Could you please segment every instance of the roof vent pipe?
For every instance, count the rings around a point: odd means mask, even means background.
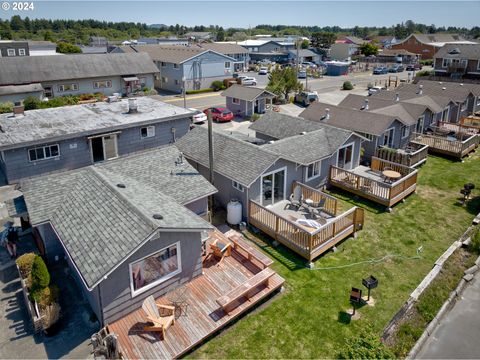
[[[421,95],[423,94],[423,85],[419,85],[419,89],[418,94]]]
[[[330,110],[331,109],[327,108],[325,110],[325,120],[329,120],[330,118]]]
[[[22,102],[20,101],[18,101],[14,103],[13,110],[13,115],[15,116],[20,115],[24,115],[24,106]]]
[[[137,113],[138,111],[137,100],[133,98],[129,98],[131,99],[128,99],[128,113]]]
[[[395,101],[398,101],[396,102],[400,101],[400,97],[398,91],[395,95]]]
[[[446,90],[446,87],[442,87],[442,90]]]

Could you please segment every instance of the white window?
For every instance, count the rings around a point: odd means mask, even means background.
[[[403,125],[401,129],[402,138],[405,138],[409,136],[410,132],[410,130],[408,126],[404,125]]]
[[[306,181],[311,180],[320,176],[320,172],[321,166],[320,167],[321,162],[319,161],[309,165],[308,166],[306,170],[307,171],[306,176]]]
[[[173,64],[173,68],[175,69],[179,69],[179,64]]]
[[[175,85],[179,85],[180,83],[181,82],[177,79],[174,80]]]
[[[166,67],[167,65],[167,63],[165,62],[161,62],[161,67]]]
[[[231,63],[227,61],[227,62],[224,63],[225,67],[225,69],[230,69],[231,65]]]
[[[100,81],[96,81],[93,83],[93,87],[96,89],[105,88],[111,88],[112,86],[112,81],[110,80],[104,80]]]
[[[130,276],[130,283],[132,296],[135,296],[150,289],[180,273],[181,273],[180,243],[177,242],[153,254],[129,264]]]
[[[443,58],[442,66],[443,68],[447,68],[451,61],[449,61],[451,60],[447,58]]]
[[[373,141],[375,138],[375,136],[371,134],[365,133],[363,133],[362,136],[366,138],[370,141]]]
[[[240,99],[236,98],[232,98],[232,103],[234,104],[238,104],[236,105],[240,104]]]
[[[141,130],[141,138],[147,138],[154,137],[155,135],[155,126],[149,126],[145,127],[142,127]]]
[[[254,47],[253,50],[254,52],[258,52],[258,47]]]
[[[234,188],[239,191],[244,192],[244,186],[239,183],[235,181],[232,181],[232,184],[233,188]]]
[[[466,101],[462,103],[461,107],[461,111],[463,112],[467,110],[467,101]]]
[[[7,49],[7,56],[15,56],[15,49]]]
[[[60,145],[56,144],[55,145],[51,145],[40,147],[33,148],[28,150],[29,160],[30,162],[49,159],[59,157],[60,155],[59,150],[59,146]]]
[[[70,84],[64,84],[58,85],[58,91],[60,92],[73,91],[77,91],[78,89],[78,84],[74,83]]]
[[[25,49],[21,48],[19,49],[18,50],[18,55],[21,56],[25,56],[26,54],[26,53]]]
[[[166,77],[162,77],[162,83],[168,83],[168,78]]]

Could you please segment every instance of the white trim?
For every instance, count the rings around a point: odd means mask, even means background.
[[[232,180],[232,187],[238,191],[243,192],[244,192],[245,188],[243,185],[238,182],[234,180]]]
[[[240,104],[240,100],[241,99],[232,97],[231,100],[232,98],[232,104],[240,105],[238,104]]]
[[[355,142],[351,142],[342,146],[337,149],[336,164],[337,167],[340,167],[338,163],[339,155],[339,151],[350,146],[352,146],[352,154],[351,165],[349,169],[342,168],[342,169],[349,170],[353,168],[354,157],[355,149]]]
[[[26,49],[22,48],[19,48],[18,51],[18,56],[26,56]]]
[[[17,54],[16,53],[15,49],[10,48],[8,49],[7,50],[7,57],[13,57]]]
[[[263,178],[267,176],[272,175],[272,202],[274,198],[274,174],[278,172],[284,171],[284,184],[283,199],[284,201],[286,197],[287,167],[287,166],[280,168],[267,173],[262,174],[260,178],[260,202],[262,206],[267,206],[263,204]],[[270,204],[268,205],[274,205],[272,204],[274,203]]]
[[[401,129],[401,133],[402,139],[403,139],[407,138],[410,134],[410,128],[406,125],[402,125]],[[404,130],[406,130],[405,133],[406,133],[404,136]],[[422,133],[423,131],[423,125],[422,127]]]
[[[148,125],[150,126],[145,126],[140,128],[140,135],[142,140],[145,139],[153,137],[155,137],[155,126],[153,125]],[[142,133],[142,129],[146,129],[146,136],[143,136]]]
[[[169,279],[177,275],[182,272],[181,251],[180,243],[179,241],[168,245],[161,249],[159,249],[152,253],[142,258],[136,260],[130,263],[129,264],[129,273],[131,296],[133,298],[155,287]],[[177,255],[178,269],[168,274],[141,288],[136,290],[134,290],[133,286],[132,265],[133,264],[140,262],[168,248],[173,246],[177,246]]]
[[[310,181],[315,179],[321,176],[321,164],[322,160],[320,160],[305,166],[305,177],[306,181]],[[314,175],[311,177],[308,176],[308,170],[311,165],[314,174],[314,169],[315,165],[318,165],[318,174]]]
[[[442,111],[441,121],[448,122],[450,113],[450,106],[446,106],[448,107],[445,107]],[[444,119],[443,115],[445,111],[446,110],[447,110],[447,114],[446,119]]]
[[[393,130],[392,139],[392,144],[391,148],[393,148],[394,144],[395,136],[395,129],[396,128],[392,127],[387,129],[386,130],[383,134],[383,145],[386,146],[391,147],[387,144],[385,144],[385,136],[387,132],[390,134],[390,131]]]
[[[60,147],[58,143],[55,143],[55,144],[36,146],[35,146],[31,148],[27,148],[27,156],[30,163],[34,163],[40,161],[55,159],[60,157]],[[30,153],[31,150],[36,150],[41,148],[42,150],[43,148],[44,158],[41,159],[31,160]],[[46,157],[45,150],[45,148],[49,147],[49,148],[53,146],[57,146],[58,154],[59,155]]]
[[[423,115],[418,118],[416,123],[415,126],[415,131],[418,133],[423,133],[423,132],[425,128],[425,115]],[[418,131],[418,124],[421,119],[421,131]]]

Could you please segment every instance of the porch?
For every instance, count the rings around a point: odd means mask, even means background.
[[[429,152],[436,153],[458,158],[460,159],[467,155],[478,147],[480,140],[480,135],[472,134],[467,134],[462,132],[458,132],[453,134],[447,133],[440,133],[436,132],[435,134],[422,134],[414,133],[412,141],[429,146]]]
[[[238,287],[244,284],[265,269],[271,264],[271,260],[257,250],[251,247],[238,236],[228,237],[217,230],[210,235],[208,242],[216,240],[232,243],[233,248],[230,256],[225,256],[221,262],[210,258],[203,263],[203,274],[161,297],[156,299],[157,302],[168,305],[180,298],[184,300],[184,309],[176,317],[175,324],[167,329],[165,339],[162,339],[161,333],[142,330],[146,321],[146,315],[141,308],[108,325],[108,331],[117,335],[120,349],[124,358],[131,359],[145,358],[150,359],[167,359],[180,357],[198,345],[245,312],[276,291],[283,285],[284,279],[275,273],[269,279],[268,283],[253,288],[255,294],[247,299],[242,297],[237,301],[238,305],[227,314],[221,309],[216,300]]]
[[[405,149],[392,149],[384,147],[377,148],[375,155],[375,157],[385,160],[403,165],[410,167],[415,167],[419,166],[424,163],[427,159],[428,150],[428,146],[420,143],[410,142]]]
[[[445,130],[449,132],[462,133],[473,135],[476,134],[480,134],[480,117],[472,116],[468,116],[470,117],[465,117],[461,119],[459,123],[452,123],[439,121],[438,124],[440,130]]]
[[[372,162],[370,167],[364,166],[359,166],[351,170],[347,170],[334,166],[330,166],[329,183],[334,186],[368,199],[377,203],[390,207],[397,203],[416,190],[417,175],[417,171],[413,168],[375,157],[372,157]],[[382,173],[387,168],[400,174],[400,178],[396,180],[388,181]]]
[[[295,183],[293,187],[298,186],[302,189],[302,199],[310,199],[312,203],[318,203],[322,200],[326,201],[323,208],[316,217],[305,207],[295,208],[291,207],[289,200],[282,200],[268,206],[264,206],[253,200],[249,200],[249,223],[308,260],[311,261],[331,248],[340,241],[359,230],[363,227],[363,209],[354,207],[343,213],[338,215],[337,199],[327,194],[300,183]],[[309,220],[309,223],[302,220]]]

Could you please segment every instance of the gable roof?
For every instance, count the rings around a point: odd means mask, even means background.
[[[330,126],[323,125],[321,129],[312,131],[305,134],[285,138],[263,146],[265,148],[280,155],[283,158],[298,164],[307,165],[330,156],[354,134],[353,132]]]
[[[21,93],[39,92],[43,92],[44,90],[41,84],[37,83],[31,83],[33,84],[20,85],[0,86],[0,95],[7,95]]]
[[[311,103],[299,116],[309,120],[324,123],[333,126],[349,130],[378,136],[384,133],[387,128],[396,120],[406,124],[405,121],[395,116],[381,114],[356,110],[324,103]],[[326,109],[329,109],[330,113],[329,119],[326,119]]]
[[[103,54],[87,55],[78,54],[74,55],[50,56],[38,56],[6,57],[0,58],[0,85],[10,85],[36,83],[42,82],[53,81],[128,75],[133,74],[148,74],[158,73],[158,69],[147,54]]]
[[[451,58],[459,58],[463,59],[476,60],[480,59],[480,44],[446,44],[436,52],[434,56],[436,58],[442,58],[446,57]]]
[[[238,85],[233,85],[221,93],[222,96],[228,97],[235,98],[247,101],[252,101],[259,97],[263,95],[263,96],[268,98],[272,98],[276,97],[276,95],[264,89],[254,87]]]
[[[219,132],[213,131],[213,138],[214,160],[214,171],[247,187],[248,187],[273,164],[279,159],[278,155],[252,144],[235,138]],[[192,160],[209,169],[208,133],[206,127],[195,127],[188,133],[179,139],[175,144],[179,149],[187,158]]]
[[[215,42],[213,43],[201,43],[196,45],[199,47],[205,49],[211,50],[225,55],[236,54],[244,54],[248,53],[248,50],[241,46],[237,44],[233,43],[221,42],[222,43]]]
[[[286,114],[269,111],[264,114],[249,127],[250,129],[276,139],[281,139],[301,134],[301,133],[314,131],[323,128],[322,124],[297,117],[291,116]]]
[[[165,165],[161,168],[144,166],[142,173],[153,172],[158,175],[172,178],[170,184],[159,189],[155,183],[146,182],[135,174],[125,173],[121,166],[112,170],[102,165],[95,165],[63,173],[38,177],[23,181],[21,185],[32,225],[50,222],[86,285],[91,290],[156,232],[180,229],[187,231],[197,231],[212,228],[209,224],[166,194],[168,189],[177,188],[173,193],[180,193],[183,189],[185,173],[195,179],[193,184],[205,197],[214,189],[195,169],[185,162],[183,166],[183,172],[175,171],[172,176]],[[135,155],[137,163],[153,157],[158,164],[173,163],[180,154],[173,145],[163,149],[158,149]],[[163,218],[154,218],[153,214],[160,214]],[[123,163],[123,158],[112,162]],[[130,164],[124,164],[128,169]],[[122,183],[125,187],[117,186]]]
[[[444,45],[446,43],[451,43],[455,42],[460,43],[472,43],[468,41],[458,34],[439,33],[431,34],[416,34],[412,33],[406,38],[394,44],[394,45],[398,45],[408,41],[412,36],[419,42],[425,44],[439,47]]]
[[[299,57],[315,57],[320,56],[317,54],[309,49],[299,49],[298,52]],[[289,54],[290,53],[295,56],[297,55],[297,51],[295,50],[289,50]]]
[[[143,45],[134,45],[120,46],[119,49],[126,53],[140,53],[145,52],[155,61],[180,64],[195,57],[208,52],[213,52],[231,61],[236,61],[235,59],[221,53],[208,49],[197,46],[165,45],[148,44]]]

